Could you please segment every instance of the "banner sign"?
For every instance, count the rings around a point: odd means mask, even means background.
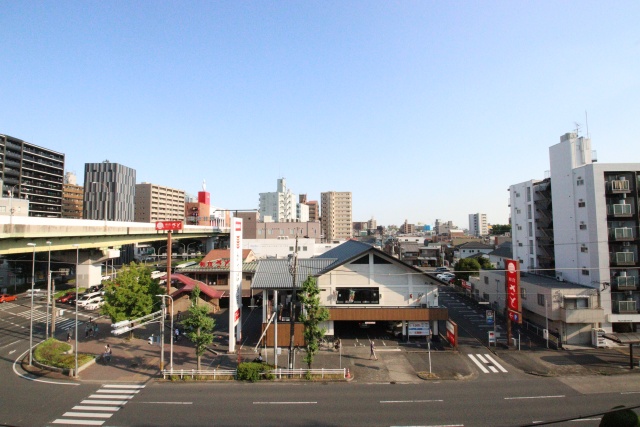
[[[494,311],[492,310],[486,310],[486,323],[489,325],[493,325],[494,323]]]
[[[229,291],[230,295],[229,300],[229,352],[234,352],[236,343],[242,340],[241,332],[242,290],[242,227],[243,223],[241,218],[233,218],[230,233],[230,258]]]
[[[518,323],[522,323],[520,289],[520,276],[519,261],[515,260],[505,260],[506,268],[505,274],[507,293],[507,307],[510,319]],[[512,318],[512,312],[514,315]]]
[[[457,348],[457,339],[458,335],[457,330],[457,324],[451,320],[447,320],[446,323],[446,329],[447,339],[453,348]]]
[[[181,230],[183,229],[183,225],[182,221],[157,221],[155,224],[155,229],[158,230],[173,231],[177,230]]]

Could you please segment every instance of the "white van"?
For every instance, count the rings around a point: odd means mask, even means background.
[[[76,302],[77,305],[81,307],[85,305],[89,301],[93,301],[96,297],[100,297],[101,299],[101,292],[93,292],[89,293],[86,293],[79,297],[77,301]]]

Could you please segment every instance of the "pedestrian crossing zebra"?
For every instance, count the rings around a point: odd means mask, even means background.
[[[60,425],[70,425],[101,426],[129,401],[146,386],[142,385],[124,384],[120,385],[112,384],[102,385],[102,387],[75,406],[69,411],[65,412],[61,417],[54,420],[51,424]]]
[[[75,319],[70,319],[59,316],[56,319],[56,328],[63,330],[75,328]],[[37,309],[33,309],[33,322],[43,322],[51,321],[52,317],[50,313],[48,314]],[[21,311],[15,312],[12,311],[11,314],[27,319],[31,319],[31,308],[26,309]],[[1,311],[9,311],[16,307],[24,308],[23,306],[13,303],[3,303],[0,307]],[[82,325],[84,321],[79,321],[77,325]]]
[[[508,371],[489,354],[468,354],[469,357],[480,370],[484,373],[507,373]]]

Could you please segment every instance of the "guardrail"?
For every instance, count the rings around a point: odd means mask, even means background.
[[[212,377],[211,379],[215,380],[224,377],[232,377],[235,379],[237,374],[237,370],[226,369],[204,370],[183,370],[185,369],[177,370],[162,370],[163,380],[173,376],[180,377],[180,379],[184,379],[185,377],[189,377],[193,379],[197,377],[201,378],[204,377]]]

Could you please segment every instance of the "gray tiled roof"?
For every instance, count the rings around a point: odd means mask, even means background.
[[[254,277],[251,286],[252,289],[291,289],[293,286],[293,279],[289,269],[289,260],[285,259],[274,259],[272,260],[260,260]],[[336,258],[313,258],[311,259],[299,259],[297,264],[296,279],[296,286],[298,287],[310,276],[316,276],[327,267],[335,262]]]
[[[337,266],[370,250],[375,249],[372,245],[358,241],[353,240],[349,240],[344,243],[315,258],[318,259],[334,258],[335,264]]]

